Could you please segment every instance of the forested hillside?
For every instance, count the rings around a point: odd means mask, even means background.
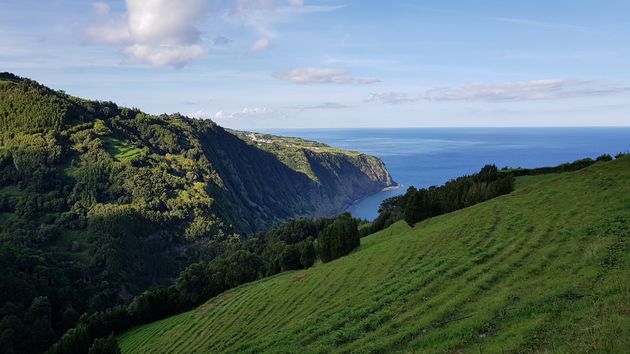
[[[304,163],[286,159],[281,146],[273,152],[261,149],[210,121],[191,119],[178,114],[154,116],[109,102],[89,101],[47,88],[34,81],[3,72],[0,76],[0,263],[3,267],[0,284],[0,347],[17,352],[41,352],[76,322],[82,312],[107,308],[132,297],[150,286],[170,284],[181,269],[192,262],[213,259],[248,235],[294,217],[336,215],[349,203],[393,183],[382,162],[375,158],[343,150],[308,151],[307,168],[312,174],[294,166]]]
[[[420,221],[412,227],[402,221],[362,239],[359,249],[345,257],[304,270],[287,272],[233,289],[211,299],[194,310],[134,329],[118,338],[123,353],[210,352],[269,353],[286,352],[379,352],[466,353],[487,352],[623,353],[630,347],[630,286],[630,163],[630,156],[619,155],[615,161],[601,161],[574,172],[518,177],[514,192],[464,209]]]

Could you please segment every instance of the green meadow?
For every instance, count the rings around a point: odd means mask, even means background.
[[[304,270],[287,272],[233,289],[188,312],[134,329],[118,337],[122,353],[263,352],[354,352],[493,353],[500,352],[609,353],[626,352],[630,344],[630,159],[626,157],[612,162],[599,163],[577,172],[519,178],[513,193],[458,211],[423,221],[412,228],[402,222],[362,239],[360,248],[348,256]]]

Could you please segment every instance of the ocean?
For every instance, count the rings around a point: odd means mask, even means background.
[[[487,164],[494,164],[498,167],[532,167],[551,166],[587,157],[593,158],[606,153],[613,155],[617,153],[630,151],[630,127],[598,128],[407,128],[375,129],[278,129],[261,131],[268,133],[314,140],[345,149],[358,151],[377,156],[383,160],[395,181],[401,184],[401,188],[385,190],[356,202],[348,210],[356,217],[371,220],[377,216],[378,207],[384,199],[403,193],[409,186],[424,187],[442,184],[447,181],[462,175],[474,173]]]

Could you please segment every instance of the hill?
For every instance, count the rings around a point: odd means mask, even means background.
[[[630,345],[630,184],[630,160],[627,156],[611,162],[601,162],[576,172],[519,178],[516,192],[459,211],[425,220],[411,228],[402,222],[362,239],[361,248],[346,257],[302,271],[287,272],[236,288],[212,299],[195,310],[131,330],[118,338],[124,353],[141,352],[381,352],[404,351],[430,352],[624,352]]]
[[[375,157],[328,147],[301,153],[303,147],[278,145],[271,153],[208,120],[192,119],[178,114],[149,115],[137,109],[121,107],[112,102],[92,101],[72,96],[9,73],[0,73],[0,264],[4,270],[0,277],[0,348],[26,353],[43,351],[76,322],[82,313],[105,309],[130,299],[150,287],[171,284],[179,272],[191,263],[213,259],[248,236],[297,217],[333,216],[342,211],[346,205],[394,183],[382,161]],[[34,330],[38,330],[37,341],[27,340]]]

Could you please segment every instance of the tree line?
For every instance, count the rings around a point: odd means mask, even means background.
[[[494,165],[486,165],[477,173],[468,176],[464,176],[448,181],[444,185],[417,189],[412,186],[404,194],[386,199],[380,205],[376,219],[360,230],[360,236],[365,236],[384,229],[400,220],[405,220],[410,226],[427,218],[458,210],[510,192],[514,189],[514,177],[576,171],[590,166],[598,162],[606,162],[627,155],[627,153],[618,153],[614,158],[608,154],[601,155],[594,159],[586,158],[550,167],[530,168],[512,168],[506,167],[499,169]]]

